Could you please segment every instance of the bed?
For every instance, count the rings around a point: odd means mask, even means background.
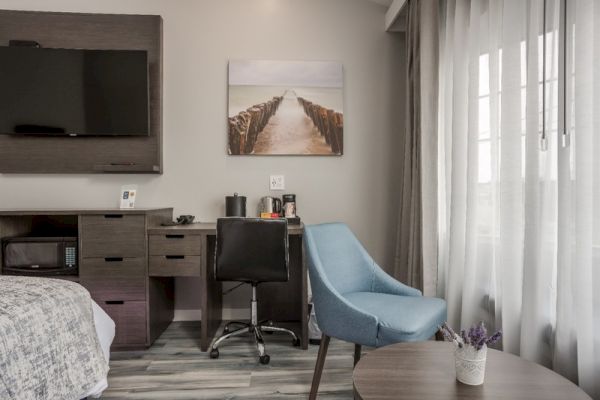
[[[56,279],[10,276],[0,276],[0,399],[13,400],[71,399],[77,400],[89,397],[99,397],[107,387],[109,351],[115,332],[115,323],[91,298],[88,291],[77,283]]]

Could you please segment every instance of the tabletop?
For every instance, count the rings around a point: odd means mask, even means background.
[[[392,399],[396,400],[411,399],[445,400],[458,399],[497,399],[592,400],[578,386],[549,369],[511,354],[488,348],[484,385],[471,386],[460,383],[455,379],[454,352],[454,345],[447,342],[428,341],[424,342],[401,343],[379,348],[365,355],[356,366],[353,375],[355,396],[361,400],[382,399]]]

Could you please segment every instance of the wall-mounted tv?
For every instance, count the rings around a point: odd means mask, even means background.
[[[149,132],[148,64],[146,51],[132,50],[95,50],[22,47],[0,47],[0,134],[20,135],[117,136],[147,136]]]

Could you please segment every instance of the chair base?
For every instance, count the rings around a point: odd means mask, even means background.
[[[231,321],[226,324],[222,335],[215,340],[210,350],[210,358],[215,359],[219,357],[219,346],[227,339],[245,334],[253,334],[259,355],[259,360],[261,364],[268,364],[270,361],[270,356],[266,353],[264,341],[263,337],[263,333],[285,333],[292,336],[294,346],[300,346],[300,340],[294,332],[285,328],[275,326],[269,321],[265,321],[257,322],[257,312],[256,285],[253,285],[253,295],[251,305],[252,314],[250,323],[239,321]],[[241,325],[241,327],[232,331],[229,328],[234,325]]]

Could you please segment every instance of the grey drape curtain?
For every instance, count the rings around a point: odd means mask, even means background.
[[[408,6],[407,51],[408,56],[407,81],[408,94],[407,107],[407,117],[404,146],[404,161],[401,175],[402,179],[394,275],[400,280],[412,286],[423,290],[426,295],[435,295],[437,283],[437,206],[436,167],[423,169],[421,165],[426,164],[430,166],[436,166],[437,92],[437,83],[438,31],[430,28],[438,25],[438,1],[427,1],[409,0]],[[420,26],[426,26],[427,30],[422,30]]]
[[[405,133],[401,191],[395,264],[395,275],[399,280],[419,289],[423,289],[423,268],[421,242],[422,208],[421,201],[420,149],[421,137],[420,114],[420,76],[419,53],[419,20],[418,0],[411,0],[408,5],[409,11],[407,38],[408,49],[407,54],[407,87],[408,91],[406,127]]]

